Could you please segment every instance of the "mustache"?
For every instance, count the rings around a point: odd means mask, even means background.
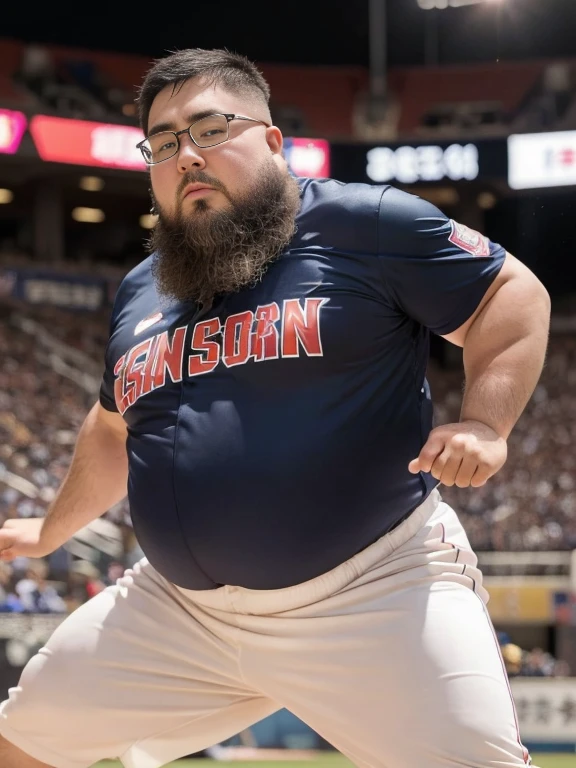
[[[220,191],[229,198],[229,194],[225,185],[217,179],[202,171],[197,171],[195,172],[187,172],[183,177],[177,188],[177,198],[180,199],[185,187],[190,184],[201,183]]]

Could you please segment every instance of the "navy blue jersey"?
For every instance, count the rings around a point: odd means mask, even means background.
[[[168,580],[188,589],[209,589],[225,583],[255,589],[280,589],[325,573],[370,544],[418,506],[437,483],[430,475],[410,475],[407,463],[418,455],[432,426],[432,409],[425,377],[430,332],[447,335],[469,319],[503,264],[505,251],[484,237],[452,221],[431,204],[390,187],[301,179],[301,205],[296,236],[257,286],[217,298],[209,308],[166,301],[157,294],[148,258],[124,279],[115,301],[100,400],[104,408],[122,413],[128,425],[129,499],[135,531],[147,558]]]

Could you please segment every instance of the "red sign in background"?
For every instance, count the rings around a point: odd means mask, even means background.
[[[39,154],[43,160],[47,161],[86,166],[107,167],[135,170],[145,170],[146,166],[140,152],[135,145],[144,138],[142,132],[138,127],[85,121],[40,115],[31,118],[30,131]],[[290,167],[296,175],[314,177],[327,177],[330,171],[330,147],[328,141],[321,139],[285,138],[285,156]]]
[[[101,167],[113,167],[132,170],[145,170],[146,166],[140,152],[135,146],[143,137],[142,131],[138,127],[85,121],[39,115],[32,117],[30,131],[40,156],[45,161]]]
[[[4,109],[0,109],[0,153],[13,154],[17,151],[27,124],[26,116],[22,112],[8,110]]]
[[[327,178],[330,174],[330,146],[328,141],[324,139],[292,138],[285,138],[284,147],[286,159],[291,169],[296,175],[314,178]]]

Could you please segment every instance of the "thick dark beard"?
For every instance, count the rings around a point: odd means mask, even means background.
[[[158,292],[165,297],[182,302],[195,301],[205,304],[211,302],[216,294],[229,294],[254,285],[261,280],[268,267],[281,253],[293,237],[296,229],[295,218],[300,206],[300,196],[298,184],[294,178],[281,172],[274,162],[270,161],[257,183],[240,198],[232,201],[225,211],[213,211],[205,200],[200,199],[195,203],[193,213],[183,215],[181,207],[174,218],[167,217],[159,209],[159,219],[149,243],[150,252],[155,252],[152,269]],[[191,176],[186,184],[197,180]]]

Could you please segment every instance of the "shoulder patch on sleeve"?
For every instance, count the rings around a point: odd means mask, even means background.
[[[451,233],[448,239],[456,246],[474,256],[482,257],[486,257],[490,256],[490,247],[488,238],[476,231],[451,219]]]

